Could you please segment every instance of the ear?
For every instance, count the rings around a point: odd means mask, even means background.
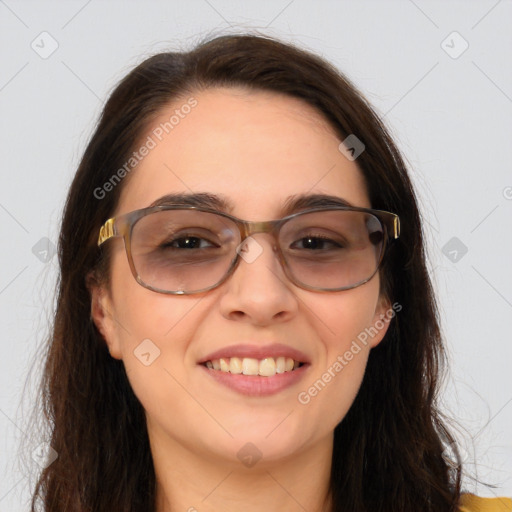
[[[383,339],[388,330],[391,319],[396,315],[394,306],[392,307],[390,300],[385,294],[380,294],[375,312],[372,323],[372,326],[369,330],[372,334],[369,340],[369,344],[371,348],[376,347]]]
[[[117,325],[113,314],[114,310],[112,298],[109,290],[97,279],[93,272],[87,274],[86,284],[91,296],[91,318],[99,332],[107,344],[111,357],[118,359],[122,359],[121,345],[118,334]]]

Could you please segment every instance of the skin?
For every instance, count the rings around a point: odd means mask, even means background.
[[[269,234],[255,234],[263,252],[253,263],[242,261],[232,276],[217,288],[197,295],[181,296],[158,294],[139,285],[131,274],[122,240],[114,238],[110,288],[92,288],[92,314],[97,327],[107,342],[112,357],[123,360],[133,390],[144,407],[157,479],[157,512],[175,510],[196,511],[317,511],[330,509],[329,482],[334,428],[343,418],[353,402],[363,378],[369,351],[383,339],[387,324],[306,406],[298,402],[297,395],[306,390],[346,351],[361,332],[375,324],[391,305],[380,295],[378,274],[363,286],[340,292],[322,293],[301,289],[287,280],[272,250],[273,242]],[[325,193],[339,196],[356,206],[371,207],[361,170],[338,151],[339,139],[321,115],[309,105],[297,99],[278,94],[220,87],[193,94],[199,104],[148,154],[124,184],[116,215],[145,207],[169,192],[206,192],[226,195],[235,205],[232,214],[242,219],[258,221],[279,218],[282,205],[289,196],[301,193]],[[244,342],[267,344],[278,341],[306,352],[312,363],[299,383],[268,397],[247,397],[218,384],[196,364],[200,358],[216,349]],[[149,366],[142,365],[132,351],[147,337],[160,348],[160,356]],[[236,454],[249,441],[264,455],[253,467],[245,467]],[[176,101],[162,112],[145,135],[171,115],[185,101]]]

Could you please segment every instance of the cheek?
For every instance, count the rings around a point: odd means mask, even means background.
[[[307,407],[312,418],[322,416],[326,430],[331,429],[342,420],[353,403],[362,382],[370,350],[371,330],[373,326],[378,299],[378,279],[356,289],[334,295],[320,295],[315,298],[315,303],[309,303],[312,313],[310,317],[314,323],[313,327],[321,340],[325,357],[310,378],[298,399],[299,403]]]
[[[168,338],[170,334],[180,330],[186,329],[192,322],[187,322],[187,318],[202,297],[196,296],[176,296],[157,293],[140,285],[133,277],[124,250],[115,254],[111,272],[113,300],[115,307],[115,319],[125,350],[131,349],[139,343],[148,338],[152,340],[157,344]]]
[[[201,321],[198,317],[198,303],[206,298],[198,296],[175,296],[156,293],[139,285],[131,273],[125,256],[120,254],[112,264],[112,290],[115,309],[112,313],[119,347],[127,375],[138,399],[149,408],[158,395],[157,390],[167,386],[173,375],[178,379],[184,371],[184,363],[188,345]]]
[[[183,415],[192,417],[202,413],[187,393],[187,358],[188,348],[195,335],[198,325],[202,322],[195,307],[200,299],[187,297],[173,297],[155,293],[148,290],[146,295],[144,288],[135,283],[143,292],[134,289],[127,293],[123,308],[123,319],[126,330],[120,329],[122,359],[132,390],[146,411],[153,417],[160,417],[162,423],[175,423],[176,419],[172,411],[180,411],[179,418]]]
[[[362,347],[361,352],[369,345],[368,332],[375,322],[379,298],[379,279],[373,280],[357,288],[334,294],[322,294],[317,296],[308,305],[314,314],[310,316],[315,324],[315,328],[323,342],[328,353],[332,356],[333,351],[340,355],[350,348],[352,341],[357,340]]]

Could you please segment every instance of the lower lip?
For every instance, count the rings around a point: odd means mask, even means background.
[[[256,376],[251,376],[240,374],[233,374],[216,370],[210,369],[203,365],[200,365],[208,374],[218,382],[236,391],[241,394],[251,396],[267,396],[275,394],[297,383],[303,377],[309,366],[307,363],[294,370],[268,377]]]

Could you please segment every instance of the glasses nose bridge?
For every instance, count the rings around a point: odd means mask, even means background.
[[[273,220],[271,221],[242,221],[238,223],[242,241],[248,237],[258,233],[270,233],[277,241],[277,234],[282,221],[278,220]]]

